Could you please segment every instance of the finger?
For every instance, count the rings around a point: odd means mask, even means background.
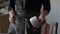
[[[38,24],[40,27],[41,23],[41,19],[39,19],[39,22]]]
[[[42,20],[41,25],[44,25],[46,22],[47,21],[43,21]]]

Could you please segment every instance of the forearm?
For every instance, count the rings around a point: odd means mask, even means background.
[[[43,11],[41,11],[41,15],[44,17],[48,15],[50,11],[51,7],[50,2],[50,0],[44,0],[42,1],[43,5]]]
[[[47,10],[43,10],[45,11],[42,11],[40,15],[44,17],[48,15],[48,11]]]
[[[15,14],[13,10],[11,10],[8,12],[9,16],[10,17],[16,16],[15,15]]]
[[[8,3],[8,8],[9,16],[13,17],[15,15],[14,11],[15,13],[15,0],[9,0]]]

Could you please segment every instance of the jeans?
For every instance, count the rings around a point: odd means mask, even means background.
[[[8,32],[7,34],[25,34],[25,25],[26,19],[25,18],[17,17],[16,16],[16,20],[15,23],[10,23],[9,27]]]
[[[7,34],[40,34],[41,29],[39,28],[34,28],[31,23],[30,24],[29,18],[21,17],[16,17],[16,19],[15,23],[10,23],[9,27],[8,32]],[[37,31],[32,31],[35,29]]]

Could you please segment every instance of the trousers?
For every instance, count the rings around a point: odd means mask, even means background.
[[[15,23],[10,23],[7,34],[25,34],[25,20],[26,22],[25,18],[17,17],[16,16],[16,20]]]
[[[7,34],[40,34],[41,28],[34,28],[31,24],[29,20],[29,18],[21,17],[16,17],[16,19],[15,23],[10,23]],[[34,30],[35,30],[35,31],[34,32]]]

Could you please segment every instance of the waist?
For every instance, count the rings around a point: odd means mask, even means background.
[[[26,11],[22,10],[24,11],[16,11],[16,14],[23,17],[25,16],[26,17],[38,16],[40,13],[40,12],[35,11],[37,12],[30,11]]]
[[[41,9],[31,8],[25,8],[19,7],[21,8],[15,8],[15,11],[21,11],[19,10],[30,11],[39,11]]]

